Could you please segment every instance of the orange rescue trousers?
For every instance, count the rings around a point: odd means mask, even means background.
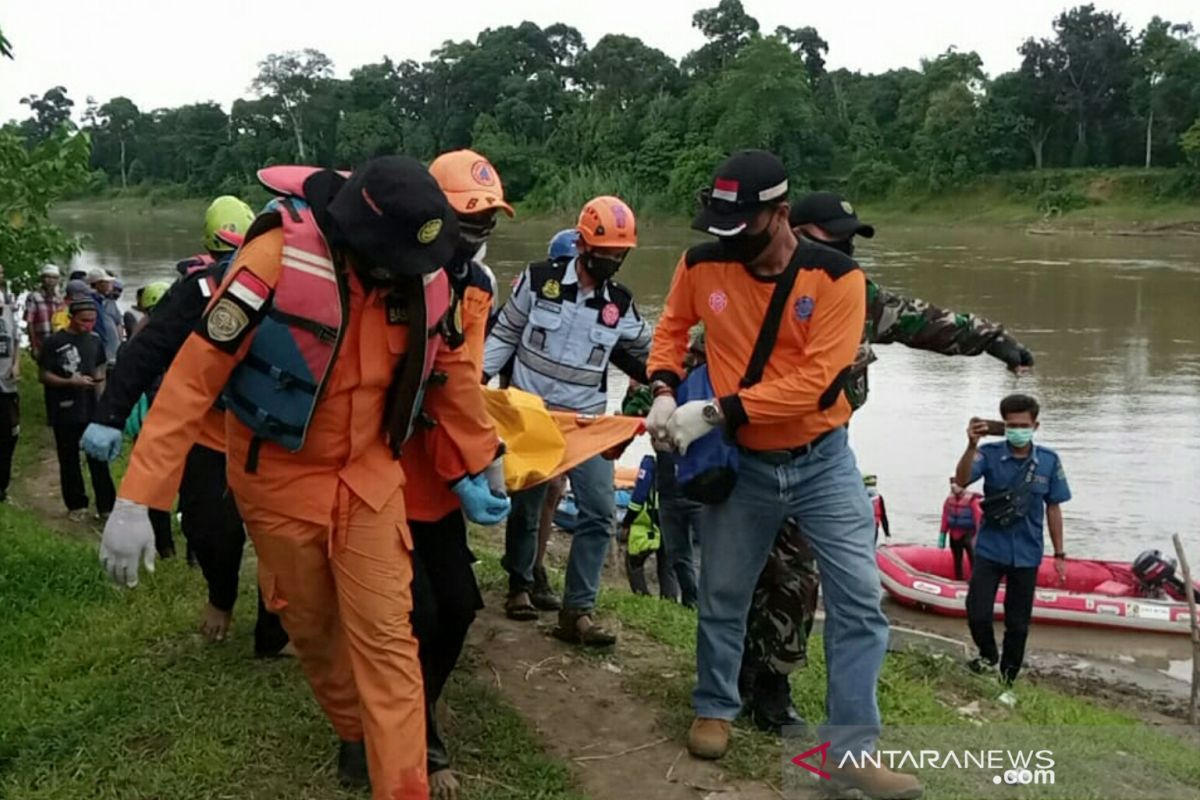
[[[423,689],[417,643],[411,625],[412,540],[405,520],[403,492],[398,489],[377,513],[339,482],[336,505],[329,526],[295,519],[238,500],[245,523],[258,553],[260,583],[269,607],[281,616],[315,696],[342,740],[365,741],[374,800],[428,800]]]

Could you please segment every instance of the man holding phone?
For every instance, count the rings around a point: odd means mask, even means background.
[[[99,312],[96,304],[90,299],[78,299],[69,304],[70,322],[68,329],[50,335],[41,344],[39,378],[45,389],[47,419],[54,432],[59,465],[62,496],[70,519],[75,522],[86,522],[89,503],[80,462],[80,441],[92,415],[105,378],[105,357],[101,341],[94,331]],[[88,457],[87,462],[93,485],[97,516],[105,517],[113,510],[115,491],[107,463]]]
[[[1016,393],[1001,400],[1002,431],[987,420],[972,419],[968,428],[968,445],[958,464],[955,482],[964,487],[984,478],[983,521],[976,540],[974,564],[966,602],[969,628],[980,655],[967,664],[972,671],[983,674],[999,667],[1001,681],[1008,687],[1015,681],[1022,664],[1044,545],[1043,522],[1048,521],[1059,583],[1065,582],[1066,568],[1061,505],[1072,497],[1058,453],[1032,442],[1038,426],[1039,405],[1033,397]],[[1002,654],[998,654],[993,627],[995,600],[1001,578],[1007,580],[1004,603],[1005,629]],[[979,445],[981,437],[1003,432],[1006,441]]]

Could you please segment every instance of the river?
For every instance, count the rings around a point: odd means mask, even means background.
[[[964,447],[966,421],[973,415],[997,417],[1000,397],[1017,389],[1035,395],[1044,407],[1038,441],[1060,452],[1074,496],[1064,508],[1067,549],[1071,555],[1130,561],[1143,549],[1158,548],[1173,555],[1170,534],[1180,532],[1200,570],[1200,239],[1072,235],[1040,236],[1005,227],[885,227],[873,241],[865,241],[857,255],[879,284],[951,308],[1001,321],[1037,354],[1035,374],[1018,380],[991,357],[950,359],[894,345],[878,348],[879,360],[871,369],[871,400],[855,418],[850,434],[863,471],[878,474],[896,541],[935,542],[948,477]],[[99,208],[71,208],[58,219],[87,238],[87,247],[72,266],[103,265],[133,287],[155,278],[171,277],[173,262],[200,249],[199,218],[173,211],[116,215]],[[679,223],[645,225],[639,247],[620,272],[648,318],[656,318],[680,251],[701,238]],[[542,257],[548,237],[569,218],[556,224],[548,220],[501,221],[488,255],[506,297],[511,280],[529,260]],[[624,460],[635,464],[641,451],[633,447]],[[613,394],[623,391],[624,381],[613,379]]]

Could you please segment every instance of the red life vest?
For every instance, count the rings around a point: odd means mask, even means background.
[[[303,183],[318,168],[285,166],[261,169],[258,179],[279,195],[266,209],[280,214],[283,232],[282,268],[267,314],[259,324],[247,354],[231,376],[225,390],[228,408],[261,439],[274,442],[294,452],[301,450],[317,403],[330,374],[347,324],[348,292],[337,276],[328,246],[303,195]],[[428,328],[423,362],[422,387],[408,412],[407,436],[411,435],[441,342],[441,323],[450,306],[450,284],[443,269],[425,276],[423,281]]]

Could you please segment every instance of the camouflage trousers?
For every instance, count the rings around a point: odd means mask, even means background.
[[[819,577],[815,555],[796,523],[789,519],[783,525],[755,589],[747,623],[744,663],[758,667],[765,667],[779,674],[789,674],[807,663],[807,641],[814,623],[819,587]]]

